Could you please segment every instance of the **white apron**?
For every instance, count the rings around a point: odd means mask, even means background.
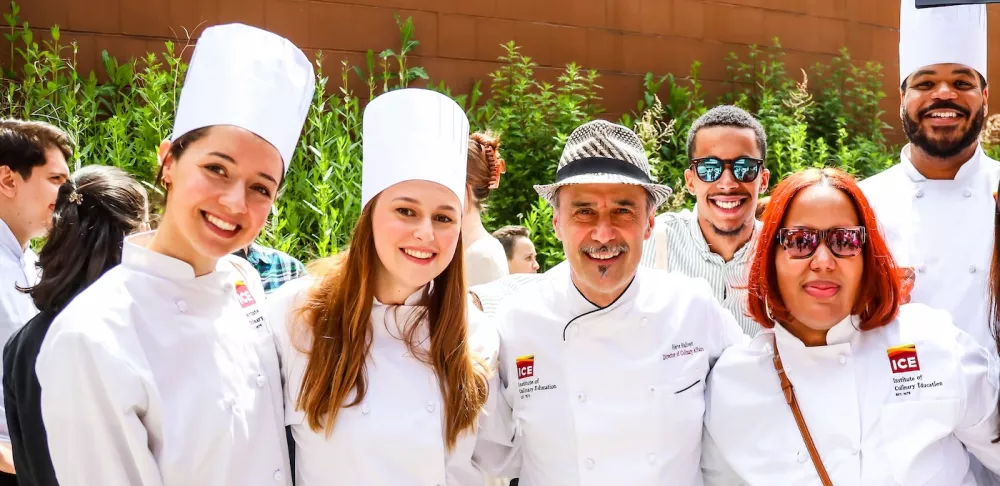
[[[265,296],[258,275],[248,263],[236,257],[221,258],[214,272],[197,278],[189,264],[145,249],[151,232],[127,238],[122,262],[77,296],[53,322],[39,353],[36,369],[41,388],[41,408],[56,476],[61,484],[115,486],[236,486],[289,484],[287,448],[281,416],[282,406],[279,368],[273,336],[260,307]]]

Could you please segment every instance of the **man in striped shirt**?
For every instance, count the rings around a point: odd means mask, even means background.
[[[750,113],[733,106],[724,105],[713,108],[696,120],[689,131],[687,149],[691,165],[685,172],[686,189],[697,197],[695,209],[657,215],[653,235],[644,243],[641,265],[660,268],[707,280],[718,300],[734,315],[744,332],[752,337],[761,329],[747,314],[747,274],[749,270],[754,239],[760,227],[755,214],[759,194],[768,188],[769,172],[764,166],[766,151],[766,136],[762,126]]]

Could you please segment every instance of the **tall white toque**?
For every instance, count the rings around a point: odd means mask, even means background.
[[[959,5],[916,9],[915,0],[902,0],[901,6],[899,55],[900,83],[915,71],[926,66],[951,63],[964,65],[974,69],[985,77],[987,76],[987,13],[985,5]]]

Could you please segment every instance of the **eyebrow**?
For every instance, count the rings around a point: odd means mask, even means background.
[[[629,207],[637,207],[637,203],[635,201],[627,199],[620,199],[622,200],[617,200],[613,201],[616,205],[620,206]]]
[[[236,165],[237,163],[235,159],[228,155],[224,153],[214,151],[207,154],[227,161],[232,164]],[[258,175],[263,178],[277,185],[278,181],[268,174],[259,171]]]
[[[413,198],[407,197],[397,197],[392,201],[400,201],[409,203],[417,205],[421,205],[419,201]],[[457,209],[453,206],[446,204],[438,206],[437,210],[448,210],[457,212]]]
[[[964,75],[968,76],[973,77],[975,76],[974,72],[968,68],[959,68],[952,71],[952,75]],[[938,71],[925,69],[917,71],[913,74],[913,78],[928,75],[937,75]]]

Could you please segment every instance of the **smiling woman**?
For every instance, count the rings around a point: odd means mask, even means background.
[[[997,430],[998,377],[989,352],[952,324],[950,314],[918,304],[902,305],[896,266],[884,242],[869,204],[851,176],[836,169],[812,169],[789,176],[775,188],[767,209],[750,276],[750,311],[765,330],[747,346],[734,346],[723,352],[709,379],[703,464],[707,485],[836,484],[976,484],[965,455],[967,449],[994,471],[1000,471],[1000,451],[992,442]],[[801,467],[810,460],[813,468]]]
[[[39,353],[36,369],[42,389],[41,408],[56,476],[60,484],[244,485],[270,478],[282,485],[290,475],[282,416],[281,380],[273,336],[259,306],[265,295],[258,274],[248,263],[230,253],[248,245],[260,232],[295,148],[315,88],[312,67],[302,51],[283,38],[253,27],[234,24],[206,28],[198,41],[179,100],[171,140],[164,140],[159,149],[162,183],[167,190],[167,203],[157,231],[127,237],[120,263],[72,300],[53,322]]]

